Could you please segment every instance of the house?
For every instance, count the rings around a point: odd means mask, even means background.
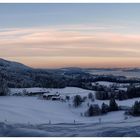
[[[61,100],[61,97],[59,96],[54,96],[50,99],[54,101],[57,100]]]
[[[60,94],[53,94],[49,93],[48,95],[48,93],[44,93],[43,95],[43,99],[50,100],[60,100],[61,99]]]

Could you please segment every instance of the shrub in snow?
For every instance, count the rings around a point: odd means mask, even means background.
[[[66,100],[69,101],[70,100],[70,96],[66,96]]]
[[[109,106],[107,104],[103,103],[101,109],[102,114],[104,114],[108,112],[109,112]]]
[[[112,98],[110,100],[109,107],[110,111],[117,111],[119,109],[118,105],[115,100],[116,99]]]
[[[79,107],[82,103],[82,99],[80,95],[76,95],[76,97],[75,95],[73,101],[74,107]]]

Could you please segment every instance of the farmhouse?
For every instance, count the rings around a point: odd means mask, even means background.
[[[59,96],[54,96],[50,99],[53,100],[55,101],[56,100],[61,100],[61,97]]]
[[[45,93],[43,95],[43,99],[50,100],[61,100],[60,94],[53,94],[49,93],[51,94]]]

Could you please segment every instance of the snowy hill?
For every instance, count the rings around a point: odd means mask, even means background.
[[[102,122],[120,122],[124,121],[124,111],[118,111],[110,112],[104,115],[100,116],[89,117],[81,116],[81,113],[84,113],[88,108],[87,103],[92,104],[97,104],[101,106],[103,102],[107,104],[109,104],[109,100],[103,100],[105,101],[94,99],[96,100],[92,101],[88,99],[78,108],[74,108],[73,105],[73,97],[76,95],[80,95],[83,97],[87,96],[91,92],[95,97],[94,91],[82,89],[81,88],[69,87],[65,87],[67,88],[57,89],[47,89],[37,88],[26,88],[27,93],[28,92],[43,91],[49,91],[50,94],[55,94],[57,93],[64,97],[68,95],[69,97],[70,95],[70,100],[67,102],[58,101],[46,100],[42,99],[37,96],[29,96],[31,97],[26,96],[4,96],[0,98],[0,121],[2,122],[7,121],[11,123],[26,123],[30,122],[32,124],[41,124],[49,123],[50,120],[52,124],[59,123],[73,123],[75,119],[76,123],[97,123],[99,122],[99,118],[102,118]],[[140,98],[133,98],[135,99],[131,99],[120,101],[117,100],[118,105],[131,107],[134,103],[135,101],[140,99]],[[11,95],[15,93],[21,92],[22,93],[25,88],[24,89],[20,88],[18,89],[11,89]],[[130,121],[135,120],[139,120],[139,118],[131,117],[127,119]]]
[[[50,87],[59,88],[67,86],[75,86],[79,87],[80,82],[78,82],[82,79],[80,78],[87,79],[91,78],[91,75],[87,73],[80,71],[82,70],[72,69],[67,70],[61,69],[37,69],[31,68],[20,63],[16,62],[9,61],[2,59],[0,59],[0,76],[4,77],[7,82],[9,88],[10,87],[30,87],[34,87],[38,86],[43,87]]]
[[[30,70],[33,69],[29,67],[17,62],[9,61],[5,60],[1,58],[0,59],[0,69],[6,69],[11,71],[24,70]]]

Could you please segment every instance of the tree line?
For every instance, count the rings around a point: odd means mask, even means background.
[[[126,91],[122,90],[116,88],[116,89],[109,87],[111,88],[106,88],[106,87],[104,88],[100,91],[96,91],[96,99],[101,100],[110,100],[108,99],[114,98],[118,100],[123,100],[135,98],[140,97],[140,87],[136,87],[136,86],[130,84],[127,88],[127,89]]]
[[[103,102],[101,107],[100,108],[98,104],[93,104],[89,105],[89,107],[87,111],[85,112],[85,116],[95,116],[105,114],[112,111],[116,111],[119,110],[119,107],[114,98],[111,98],[109,104],[110,105],[108,105],[104,103]],[[80,107],[83,102],[85,101],[84,98],[83,96],[83,99],[80,95],[76,95],[75,97],[74,95],[73,104],[75,108]],[[92,100],[93,100],[93,94],[91,93],[89,93],[88,98]]]

